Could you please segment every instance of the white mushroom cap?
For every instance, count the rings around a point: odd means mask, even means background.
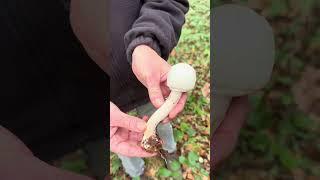
[[[196,79],[196,72],[194,68],[188,64],[184,63],[180,63],[173,65],[170,70],[167,77],[167,86],[172,90],[178,91],[181,92],[186,92],[191,90],[195,87]]]
[[[213,19],[212,24],[213,30],[211,43],[213,47],[213,51],[212,62],[213,66],[212,70],[213,76],[213,90],[215,94],[221,94],[231,96],[238,96],[251,93],[264,87],[270,78],[274,62],[275,49],[273,32],[271,27],[264,17],[261,16],[249,8],[237,5],[229,4],[214,8],[212,13]]]

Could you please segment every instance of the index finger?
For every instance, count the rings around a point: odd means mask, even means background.
[[[122,127],[123,128],[127,129],[131,131],[138,132],[144,132],[146,128],[146,122],[144,120],[137,117],[131,116],[124,113],[122,113],[119,119],[110,121],[110,126]]]
[[[149,153],[142,149],[142,148],[138,143],[137,141],[131,141],[129,140],[120,142],[117,140],[113,140],[110,145],[111,145],[112,149],[113,152],[129,157],[152,157],[156,155],[156,153]]]

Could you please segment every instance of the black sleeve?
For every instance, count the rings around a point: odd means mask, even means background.
[[[142,44],[150,46],[153,49],[164,59],[167,60],[172,49],[177,45],[181,32],[182,27],[185,22],[185,15],[189,9],[189,4],[188,0],[145,0],[140,11],[139,17],[134,23],[129,31],[125,35],[124,39],[128,61],[131,63],[131,59],[134,48]]]

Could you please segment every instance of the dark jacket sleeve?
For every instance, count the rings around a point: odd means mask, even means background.
[[[143,44],[149,46],[157,52],[163,59],[167,60],[172,49],[177,45],[181,32],[182,27],[185,22],[185,15],[189,9],[189,4],[188,0],[144,0],[138,19],[133,24],[131,29],[126,33],[124,39],[128,61],[131,63],[131,59],[134,48],[138,46]]]

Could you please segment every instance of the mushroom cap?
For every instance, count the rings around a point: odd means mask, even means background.
[[[264,87],[269,80],[272,72],[274,61],[275,49],[273,31],[266,19],[255,12],[252,9],[238,5],[230,4],[221,6],[213,8],[211,13],[213,20],[211,25],[213,32],[211,38],[211,45],[213,49],[211,63],[213,66],[212,70],[213,84],[213,93],[234,96],[238,96],[248,94]]]
[[[184,63],[179,63],[174,65],[173,65],[170,70],[167,77],[167,86],[172,90],[183,92],[186,92],[191,90],[195,87],[196,77],[196,72],[194,68],[188,64]]]

